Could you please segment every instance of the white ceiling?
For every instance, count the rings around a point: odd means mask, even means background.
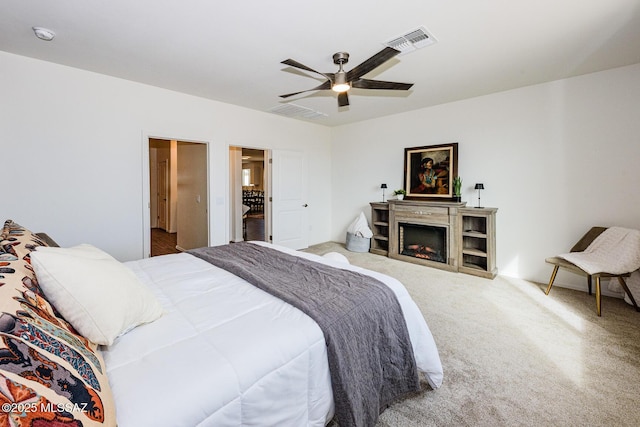
[[[103,1],[71,0],[2,0],[0,7],[0,50],[92,71],[262,111],[290,102],[328,115],[311,121],[328,126],[334,126],[631,64],[640,63],[640,0],[352,0],[337,2],[282,0],[215,1],[211,0],[117,0]],[[330,91],[310,92],[284,100],[278,95],[313,88],[322,82],[319,76],[282,65],[280,61],[290,58],[321,72],[337,72],[331,55],[342,50],[351,54],[346,71],[383,49],[385,42],[423,25],[438,43],[394,58],[365,77],[416,84],[409,92],[349,90],[350,107],[337,108],[336,94]],[[58,35],[49,43],[37,39],[31,29],[34,25],[49,28]]]

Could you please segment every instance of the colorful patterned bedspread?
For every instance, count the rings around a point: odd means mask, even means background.
[[[115,409],[103,361],[96,344],[90,342],[74,330],[72,326],[61,317],[47,300],[39,287],[30,262],[30,252],[40,246],[47,246],[36,234],[8,219],[0,233],[0,426],[38,427],[87,426],[115,426]]]

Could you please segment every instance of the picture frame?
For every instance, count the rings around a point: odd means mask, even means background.
[[[453,180],[458,174],[458,143],[452,143],[426,146],[405,148],[404,159],[404,186],[406,193],[405,199],[414,200],[435,200],[448,201],[453,199]]]

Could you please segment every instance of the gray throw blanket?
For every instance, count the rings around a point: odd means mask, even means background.
[[[188,252],[238,276],[299,309],[312,318],[322,329],[327,345],[329,365],[335,404],[335,415],[340,427],[374,427],[380,413],[395,400],[409,392],[420,390],[418,372],[408,332],[401,308],[392,290],[378,280],[362,274],[325,265],[269,248],[245,242],[192,250]]]

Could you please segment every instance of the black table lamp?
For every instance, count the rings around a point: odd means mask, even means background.
[[[382,190],[382,202],[385,202],[385,189],[387,188],[387,184],[386,183],[382,183],[380,187]]]
[[[478,206],[476,206],[476,208],[480,208],[482,207],[480,201],[481,200],[480,195],[480,190],[483,190],[484,188],[484,187],[483,183],[476,183],[474,188],[477,190],[478,190]]]

